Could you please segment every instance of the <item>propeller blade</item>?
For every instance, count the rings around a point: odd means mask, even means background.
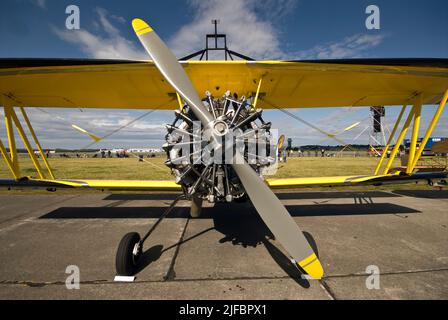
[[[234,164],[233,167],[258,212],[271,231],[300,267],[312,277],[319,280],[323,275],[323,269],[319,260],[300,229],[280,201],[253,169],[245,162],[242,164]],[[183,68],[172,53],[147,23],[140,19],[134,19],[132,23],[134,30],[148,53],[150,55],[156,66],[165,78],[190,106],[195,114],[204,126],[209,126],[214,120],[210,113],[204,107],[195,89]]]
[[[198,119],[206,126],[214,120],[211,115],[206,109],[182,66],[179,63],[177,59],[170,50],[147,23],[140,19],[134,19],[132,23],[134,30],[145,49],[152,59],[156,66],[165,78],[178,93],[190,106]]]
[[[245,164],[235,164],[233,167],[240,179],[245,189],[257,211],[263,220],[275,237],[282,245],[300,267],[309,275],[315,279],[321,279],[323,275],[323,268],[318,258],[309,244],[303,233],[280,201],[272,191],[249,165]]]

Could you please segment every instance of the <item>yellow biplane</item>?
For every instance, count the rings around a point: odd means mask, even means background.
[[[50,59],[0,59],[0,103],[4,109],[9,152],[0,139],[0,151],[14,179],[0,181],[1,186],[12,187],[142,190],[182,190],[182,197],[192,201],[191,216],[199,216],[203,200],[229,202],[249,198],[266,224],[288,253],[298,268],[313,278],[320,279],[324,273],[320,261],[299,228],[271,189],[278,188],[295,188],[304,186],[373,185],[410,182],[416,180],[444,180],[447,176],[445,172],[422,173],[414,172],[416,164],[442,112],[448,97],[448,59],[367,59],[295,61],[178,61],[150,26],[140,19],[133,19],[133,28],[151,58],[151,61]],[[191,154],[184,154],[180,145],[192,146],[190,138],[206,131],[209,133],[206,143],[213,143],[213,152],[227,150],[230,146],[220,142],[237,129],[248,129],[242,136],[243,146],[249,139],[264,140],[272,124],[262,119],[262,109],[280,108],[307,108],[349,106],[357,107],[380,106],[402,106],[396,123],[373,175],[306,178],[263,179],[261,169],[271,163],[264,157],[256,156],[255,161],[248,161],[247,152],[236,149],[233,163],[211,163],[192,160]],[[175,109],[175,121],[167,127],[167,143],[163,146],[168,156],[167,164],[172,170],[176,181],[135,181],[78,179],[74,180],[56,179],[40,145],[25,109],[33,107],[131,109]],[[157,225],[175,205],[175,201],[143,238],[137,233],[128,233],[119,244],[116,259],[117,274],[132,275],[135,271],[144,242]],[[21,174],[14,134],[15,126],[37,170],[38,178],[26,177]],[[412,134],[408,163],[405,170],[393,171],[391,165],[410,126]],[[423,104],[439,104],[419,148],[417,144]],[[45,171],[36,157],[16,110],[20,110],[30,134],[42,156]],[[196,153],[203,151],[205,140],[200,140]],[[207,92],[202,100],[197,92]],[[193,123],[198,123],[200,128],[195,132]],[[398,136],[393,149],[392,142],[397,132]],[[386,161],[385,156],[391,147],[390,157]]]

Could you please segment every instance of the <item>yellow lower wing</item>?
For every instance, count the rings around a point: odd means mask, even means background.
[[[181,186],[172,181],[156,180],[79,180],[72,180],[58,179],[54,180],[32,179],[17,181],[15,186],[45,187],[50,188],[52,187],[57,188],[85,188],[100,189],[123,190],[135,190],[174,191],[181,190]]]
[[[295,187],[318,186],[348,185],[360,183],[369,181],[373,179],[377,180],[382,178],[394,176],[394,175],[371,176],[367,176],[344,176],[322,177],[296,178],[274,179],[267,179],[267,184],[272,188],[290,188]]]
[[[319,186],[341,186],[366,185],[373,185],[392,184],[407,183],[420,180],[426,180],[447,179],[448,173],[446,172],[415,173],[411,175],[397,173],[393,174],[383,175],[362,175],[323,177],[297,178],[273,179],[266,179],[267,185],[273,189],[282,189]],[[63,179],[49,180],[41,179],[23,178],[18,181],[14,180],[0,180],[0,187],[25,187],[48,188],[68,188],[91,189],[123,190],[170,191],[182,191],[181,186],[177,184],[172,180],[95,180],[73,179]]]

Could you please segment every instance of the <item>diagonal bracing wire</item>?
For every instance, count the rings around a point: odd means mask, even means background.
[[[95,141],[81,148],[82,149],[87,149],[99,142],[111,136],[128,127],[138,121],[146,117],[156,111],[160,109],[163,105],[158,106],[158,107],[145,112],[132,120],[121,126],[115,129],[98,139],[98,141]],[[47,111],[40,108],[36,108],[40,111],[58,119],[59,120],[70,125],[71,126],[72,124],[68,121],[61,117],[57,115],[55,115]],[[143,160],[144,162],[156,168],[161,170],[166,171],[165,168],[163,168],[151,162],[144,159]],[[139,158],[138,156],[134,154],[129,152],[130,155],[134,157]],[[173,101],[175,99],[170,99],[169,103]]]
[[[158,110],[164,105],[166,105],[174,101],[174,97],[167,103],[165,103],[140,115],[134,119],[121,126],[120,127],[113,130],[105,135],[101,137],[101,141],[113,135],[129,126],[142,119],[146,117],[154,112]],[[97,141],[96,141],[89,144],[82,149],[87,149],[97,143]]]
[[[342,140],[338,138],[333,134],[327,132],[321,129],[307,121],[296,115],[282,108],[278,107],[264,98],[259,98],[262,100],[272,107],[301,122],[306,125],[323,134],[327,136],[329,138],[335,140],[344,146],[348,144]]]
[[[101,141],[115,134],[129,126],[142,119],[149,115],[157,110],[158,109],[154,109],[149,111],[148,111],[140,115],[136,118],[117,128],[113,130],[105,135],[101,137]],[[82,148],[85,149],[87,149],[99,142],[97,141],[95,141]]]

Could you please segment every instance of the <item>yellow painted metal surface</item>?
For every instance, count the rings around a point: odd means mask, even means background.
[[[21,109],[22,115],[26,123],[36,145],[38,149],[42,159],[46,167],[49,174],[52,179],[55,179],[55,176],[46,156],[43,150],[32,125],[24,108],[23,107],[19,108]]]
[[[315,279],[319,280],[323,277],[324,273],[322,266],[318,258],[315,253],[314,253],[309,256],[298,263],[301,268],[306,271],[306,273]]]
[[[71,124],[71,127],[80,132],[86,134],[94,140],[94,141],[98,142],[102,140],[103,139],[99,137],[92,133],[91,133],[84,129],[74,124]]]
[[[5,123],[8,142],[8,146],[10,151],[10,158],[14,172],[14,176],[17,177],[15,178],[20,177],[20,169],[18,156],[16,147],[12,116],[13,109],[11,105],[5,103],[4,107]]]
[[[422,106],[421,101],[419,98],[418,100],[414,107],[415,111],[414,112],[414,123],[413,128],[410,145],[408,158],[408,162],[406,170],[406,173],[411,174],[413,169],[412,164],[415,156],[418,138],[420,125],[421,115]]]
[[[183,111],[182,110],[184,105],[180,96],[176,91],[176,94],[179,107],[179,110]]]
[[[410,125],[415,113],[415,106],[414,106],[409,113],[398,138],[397,139],[396,143],[390,155],[389,159],[383,172],[383,174],[387,174],[394,160],[402,142]]]
[[[20,178],[20,176],[16,174],[16,172],[13,164],[11,160],[10,156],[7,151],[1,139],[0,140],[0,151],[10,171],[12,175],[16,180]]]
[[[262,83],[262,78],[260,78],[256,92],[253,104],[253,107],[256,108],[260,92]]]
[[[264,78],[261,92],[263,99],[258,99],[257,106],[268,109],[273,108],[264,99],[285,108],[390,105],[410,104],[417,91],[422,93],[423,103],[438,103],[441,96],[448,86],[448,72],[447,68],[361,65],[275,61],[189,61],[182,64],[201,97],[207,89],[215,96],[223,95],[228,90],[241,94],[255,93],[260,79]],[[157,109],[177,109],[174,91],[151,61],[137,63],[123,63],[117,64],[12,68],[0,68],[0,95],[7,95],[13,99],[17,106],[34,107],[59,107]]]
[[[138,190],[150,190],[181,191],[181,186],[170,180],[97,180],[73,179],[69,180],[61,179],[52,180],[36,179],[32,179],[33,182],[51,183],[69,187],[78,188],[109,189]],[[367,182],[372,179],[382,177],[389,177],[392,175],[383,175],[379,176],[346,176],[324,177],[301,178],[267,179],[266,182],[270,188],[275,189],[311,186],[345,185]]]
[[[347,127],[342,131],[345,132],[346,132],[351,130],[359,126],[361,122],[357,122]]]
[[[96,180],[92,180],[76,179],[70,180],[59,179],[55,180],[32,180],[37,182],[39,181],[49,183],[54,183],[76,188],[84,188],[105,189],[146,190],[159,190],[174,191],[181,190],[181,187],[173,181],[163,180]]]
[[[381,167],[385,157],[386,156],[394,137],[396,132],[398,128],[404,113],[407,107],[408,106],[404,105],[401,110],[399,115],[396,121],[393,129],[390,135],[386,145],[382,153],[382,155],[378,163],[374,174],[377,175]]]
[[[414,169],[429,139],[432,133],[432,132],[436,125],[443,111],[448,99],[448,89],[447,89],[444,94],[442,98],[438,108],[428,128],[417,152],[414,158],[414,161],[412,165],[412,170]]]
[[[322,177],[298,178],[270,179],[266,179],[268,186],[274,189],[277,188],[297,187],[306,186],[318,186],[339,185],[354,184],[358,183],[365,182],[374,178],[389,176],[387,175],[375,176],[344,176]]]
[[[46,178],[38,160],[37,159],[33,149],[19,120],[14,110],[15,109],[11,109],[11,116],[19,133],[20,136],[33,164],[37,171],[39,176],[42,180]]]
[[[133,19],[132,24],[134,30],[137,34],[138,35],[142,35],[149,32],[152,32],[153,30],[147,23],[140,19],[136,18],[137,19]]]

